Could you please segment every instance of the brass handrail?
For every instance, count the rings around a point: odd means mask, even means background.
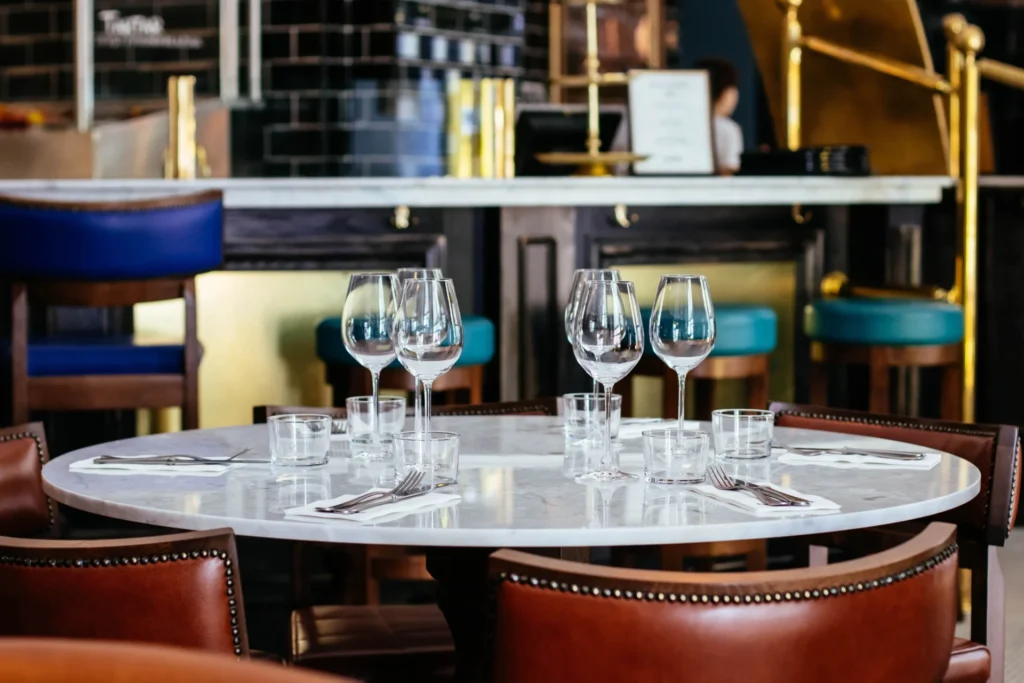
[[[1024,89],[1024,69],[991,59],[983,58],[977,60],[977,65],[980,75],[986,78],[1014,88]]]
[[[950,83],[941,76],[931,71],[877,54],[857,51],[827,40],[810,36],[806,36],[801,39],[801,45],[811,51],[845,62],[866,67],[887,75],[895,77],[943,94],[949,94],[952,89]]]

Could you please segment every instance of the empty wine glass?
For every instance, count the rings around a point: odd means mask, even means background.
[[[686,374],[704,360],[713,349],[716,338],[716,326],[714,310],[706,277],[695,275],[664,275],[660,280],[650,321],[651,344],[655,354],[677,373],[679,382],[678,413],[678,430],[681,435],[684,430],[684,410]]]
[[[453,282],[449,279],[432,280],[412,279],[404,282],[397,306],[394,323],[395,346],[399,362],[423,384],[424,394],[422,433],[430,433],[431,397],[430,393],[432,382],[449,370],[460,357],[463,346],[463,327]]]
[[[596,467],[579,479],[602,481],[629,480],[637,477],[621,471],[618,466],[617,454],[612,447],[610,427],[611,421],[612,389],[615,383],[628,375],[642,357],[644,345],[643,325],[633,283],[625,281],[594,280],[589,282],[574,322],[573,349],[577,360],[587,373],[604,387],[605,401],[604,441],[601,458]]]
[[[381,370],[395,359],[396,353],[392,335],[397,291],[395,277],[389,274],[370,273],[351,275],[342,316],[342,335],[345,348],[360,364],[370,370],[372,379],[372,405],[370,413],[370,428],[375,441],[379,435],[378,407],[379,379]]]
[[[442,269],[438,268],[405,267],[397,270],[399,293],[405,281],[411,279],[438,280],[443,278]],[[422,388],[420,380],[414,377],[414,430],[418,432],[422,431],[421,423],[423,418],[422,393]]]
[[[564,312],[564,326],[567,339],[571,346],[573,342],[574,326],[576,313],[586,292],[586,285],[594,280],[611,281],[619,280],[621,276],[618,270],[612,269],[578,269],[574,272],[569,299]],[[597,379],[593,382],[593,393],[597,394],[599,390]]]

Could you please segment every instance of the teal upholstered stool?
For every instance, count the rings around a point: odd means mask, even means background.
[[[440,402],[453,402],[451,392],[468,391],[468,403],[474,404],[483,403],[483,367],[494,357],[495,343],[494,325],[490,320],[479,316],[464,316],[463,320],[464,344],[463,352],[453,368],[433,383],[432,388]],[[346,351],[342,338],[340,317],[331,317],[320,322],[316,331],[316,353],[327,367],[327,381],[332,386],[334,406],[343,406],[346,397],[356,395],[367,395],[372,391],[370,374]],[[414,387],[414,378],[395,361],[381,373],[380,389],[412,391]]]
[[[770,364],[769,357],[777,343],[777,316],[770,307],[744,304],[717,304],[715,308],[716,324],[716,344],[709,358],[687,375],[688,380],[696,380],[697,403],[695,416],[707,417],[714,402],[715,380],[742,379],[747,382],[747,403],[749,407],[764,408],[768,404]],[[634,374],[664,378],[663,405],[663,417],[674,417],[678,412],[677,375],[654,354],[652,346],[647,339],[644,357],[635,369]],[[623,410],[627,415],[631,408],[631,382],[622,382]],[[650,330],[650,309],[643,309],[644,330]]]
[[[963,312],[959,306],[939,301],[902,299],[839,298],[819,300],[807,305],[804,314],[805,332],[811,340],[811,402],[817,405],[828,405],[828,365],[837,364],[867,365],[869,370],[869,412],[887,414],[890,408],[890,374],[894,367],[940,367],[942,371],[941,412],[945,419],[960,419],[960,387],[963,328]]]

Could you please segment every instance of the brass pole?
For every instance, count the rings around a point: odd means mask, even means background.
[[[592,1],[586,4],[586,25],[587,43],[586,62],[587,74],[591,81],[588,86],[588,127],[587,148],[590,155],[595,156],[600,153],[599,114],[599,87],[597,82],[599,77],[598,36],[597,10],[596,3]]]
[[[555,103],[561,103],[563,94],[562,88],[558,80],[563,75],[563,59],[564,55],[563,32],[564,8],[560,2],[554,1],[549,3],[549,24],[548,47],[549,74],[550,90],[550,102]]]
[[[1024,69],[997,61],[989,59],[978,59],[977,64],[980,75],[984,77],[1018,89],[1024,89]]]
[[[951,14],[944,17],[943,22],[947,43],[947,77],[950,86],[949,101],[949,173],[954,178],[959,177],[960,137],[960,107],[959,94],[963,57],[958,45],[958,37],[968,23],[962,14]]]
[[[795,150],[800,147],[801,131],[801,92],[802,28],[799,22],[798,13],[802,0],[785,0],[782,48],[782,80],[784,92],[786,137],[786,145],[789,150]]]
[[[976,55],[984,46],[984,35],[979,27],[969,25],[958,35],[963,58],[960,91],[960,181],[957,194],[959,239],[955,290],[963,308],[964,322],[962,412],[964,422],[973,423],[975,414],[975,384],[977,316],[977,272],[979,153],[979,74]]]
[[[854,50],[820,38],[809,36],[801,39],[802,46],[814,52],[848,63],[863,66],[878,72],[942,93],[947,93],[951,90],[949,83],[939,75],[927,70],[879,55]]]
[[[195,76],[173,76],[168,79],[169,119],[169,145],[165,157],[165,177],[171,179],[195,179],[197,166],[196,121],[194,90],[196,80]]]

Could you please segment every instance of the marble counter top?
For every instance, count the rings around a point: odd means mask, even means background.
[[[522,547],[610,546],[721,541],[813,534],[894,523],[936,514],[968,502],[979,491],[980,473],[971,463],[947,454],[937,467],[927,471],[843,469],[814,465],[784,465],[774,458],[729,466],[731,473],[770,481],[831,499],[842,506],[840,513],[779,518],[757,517],[678,487],[664,487],[635,482],[610,488],[579,484],[572,477],[579,464],[571,451],[567,456],[560,419],[535,417],[470,417],[433,419],[431,428],[458,431],[463,440],[458,504],[364,525],[349,521],[284,518],[284,509],[343,494],[362,492],[386,476],[386,465],[341,457],[316,470],[273,472],[269,465],[237,466],[218,476],[176,476],[89,474],[68,471],[69,463],[102,454],[184,453],[222,457],[249,446],[253,458],[269,458],[266,426],[260,425],[150,436],[97,446],[67,454],[46,465],[43,474],[45,490],[56,500],[87,512],[153,525],[195,530],[230,527],[240,535],[310,541],[427,546]],[[821,432],[779,429],[776,437],[790,444],[898,447],[893,442]],[[622,468],[642,474],[641,445],[638,439],[623,439]]]
[[[606,178],[557,177],[502,180],[437,178],[415,179],[388,178],[282,179],[208,179],[192,181],[168,181],[157,179],[105,180],[44,180],[0,181],[0,194],[44,197],[49,199],[110,201],[212,189],[223,189],[227,209],[355,208],[436,207],[609,206],[622,203],[631,206],[761,206],[774,205],[927,204],[939,202],[943,189],[952,185],[949,177],[900,177],[880,176],[859,178],[738,176],[734,177],[657,178],[626,177]]]

